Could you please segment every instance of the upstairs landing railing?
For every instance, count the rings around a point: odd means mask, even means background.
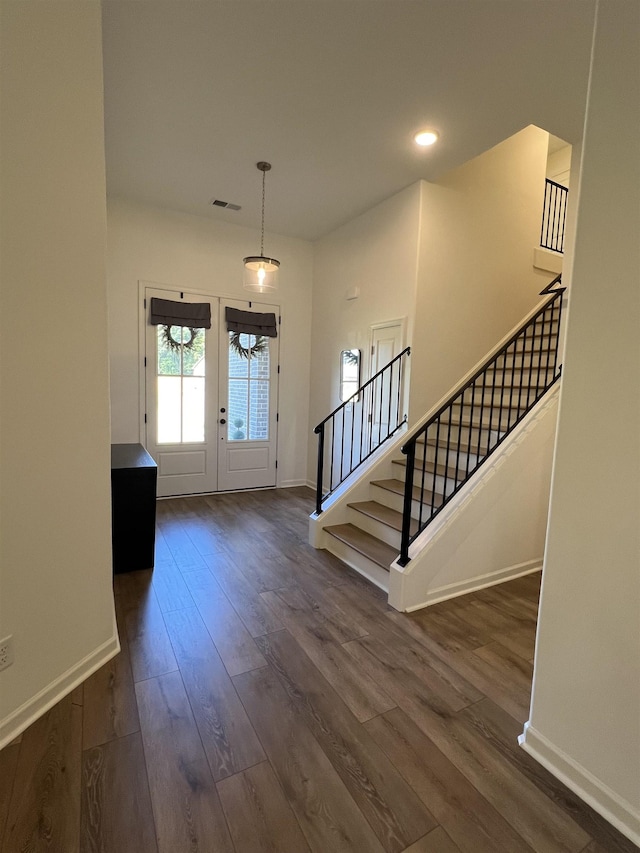
[[[402,410],[405,366],[411,350],[407,347],[358,389],[352,397],[340,405],[315,427],[314,433],[318,435],[317,481],[316,490],[316,513],[321,514],[324,502],[342,482],[370,457],[377,448],[393,435],[407,420],[407,416]]]
[[[562,367],[558,365],[558,351],[563,294],[565,290],[558,275],[540,294],[550,296],[542,307],[517,330],[508,341],[481,366],[468,381],[451,396],[426,423],[418,428],[403,445],[402,451],[406,456],[406,475],[399,565],[404,566],[409,562],[409,546],[458,492],[467,480],[507,437],[539,400],[560,377]]]
[[[566,220],[568,193],[568,188],[561,185],[549,179],[546,179],[540,242],[540,246],[559,253],[563,253]]]

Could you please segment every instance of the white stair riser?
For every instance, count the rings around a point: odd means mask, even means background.
[[[360,529],[372,535],[391,546],[400,550],[401,533],[397,531],[380,521],[369,516],[349,506],[348,513],[348,521]]]
[[[532,356],[530,352],[523,354],[519,352],[515,355],[511,352],[500,357],[495,363],[495,367],[499,369],[503,368],[520,370],[533,368],[537,370],[538,367],[552,371],[554,360],[552,354],[543,353],[542,355],[536,353]]]
[[[345,543],[328,534],[326,536],[326,549],[356,571],[365,577],[377,586],[387,592],[389,585],[389,573],[372,561]]]
[[[401,513],[403,512],[404,498],[403,496],[377,486],[370,484],[370,496],[372,500],[375,500]],[[412,501],[411,516],[415,519],[419,519],[420,507],[419,501]],[[424,507],[423,509],[423,518],[424,516]]]
[[[543,387],[551,382],[553,378],[553,371],[550,369],[546,371],[543,364],[539,368],[527,369],[523,371],[519,369],[506,369],[502,368],[494,370],[487,370],[486,387],[490,389],[493,385],[495,372],[495,381],[496,387],[499,387],[502,383],[519,387],[521,382],[525,387],[530,381],[538,386]]]
[[[496,430],[489,430],[485,427],[481,431],[474,427],[468,427],[451,424],[451,440],[456,443],[460,443],[463,447],[469,444],[477,446],[479,438],[483,449],[485,449],[489,440],[493,446],[501,434]]]
[[[454,490],[456,483],[451,477],[447,477],[445,486],[445,477],[441,475],[435,475],[426,471],[424,482],[424,488],[437,494],[445,494],[449,495]],[[393,461],[394,476],[398,479],[404,479],[406,468],[405,466]],[[421,487],[421,472],[416,471],[414,478],[414,486]]]
[[[488,417],[490,410],[502,406],[506,408],[517,406],[519,402],[521,406],[532,405],[537,395],[542,393],[543,389],[532,388],[527,390],[526,380],[521,389],[519,385],[503,389],[498,386],[493,390],[490,384],[483,390],[479,384],[473,392],[471,388],[463,394],[464,405],[471,407],[472,402],[476,414],[479,415],[482,407],[484,417]],[[454,405],[460,405],[457,401]]]
[[[430,445],[427,448],[427,460],[442,465],[452,468],[466,468],[468,459],[470,468],[475,467],[480,456],[475,453],[468,453],[451,448],[447,454],[445,445],[441,445],[437,447]],[[421,468],[421,462],[416,461],[416,468]]]

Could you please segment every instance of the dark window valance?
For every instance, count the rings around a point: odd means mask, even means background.
[[[241,310],[229,307],[225,308],[225,317],[228,331],[254,335],[256,336],[277,337],[277,332],[276,317],[275,313],[261,313]]]
[[[211,311],[209,303],[200,303],[180,302],[152,297],[150,311],[150,325],[184,326],[192,328],[211,328]]]

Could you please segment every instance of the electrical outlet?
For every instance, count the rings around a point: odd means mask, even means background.
[[[13,638],[11,634],[10,636],[0,640],[0,671],[5,669],[14,663],[13,654]]]

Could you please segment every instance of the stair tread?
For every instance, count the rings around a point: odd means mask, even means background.
[[[449,479],[454,480],[466,478],[466,468],[457,469],[452,467],[447,467],[441,463],[434,467],[433,461],[427,460],[424,466],[425,472],[433,475],[435,467],[435,473],[439,476],[445,476]],[[417,472],[421,472],[423,467],[422,460],[416,459],[414,468]],[[406,457],[402,457],[393,460],[394,463],[402,465],[406,468]]]
[[[349,503],[349,507],[397,531],[402,531],[402,513],[399,512],[376,501],[368,501]],[[417,528],[417,522],[412,519],[411,532],[413,534]]]
[[[369,534],[352,524],[346,524],[332,525],[325,527],[325,531],[329,533],[387,571],[398,555],[399,551],[386,543]]]
[[[449,450],[455,452],[459,451],[462,453],[471,453],[479,456],[483,456],[487,454],[486,442],[481,449],[478,444],[465,442],[461,443],[452,440],[448,442]],[[446,440],[440,440],[439,442],[434,438],[429,438],[426,443],[431,447],[446,448],[447,444]]]
[[[371,481],[371,485],[373,485],[402,496],[404,495],[404,482],[394,478]],[[434,506],[439,506],[443,498],[442,494],[438,493],[433,493],[425,489],[423,503],[431,503],[432,498],[434,498]],[[415,501],[420,501],[421,495],[420,489],[414,485],[412,496]]]

